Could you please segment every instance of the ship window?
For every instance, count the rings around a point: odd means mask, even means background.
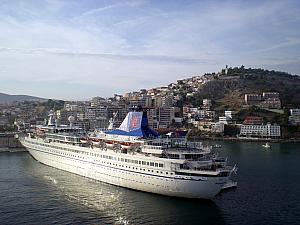
[[[150,162],[150,166],[154,166],[154,163],[152,162]]]
[[[159,167],[163,167],[163,164],[161,163],[159,163]]]
[[[175,159],[179,159],[179,154],[169,154],[170,158]]]
[[[155,163],[155,167],[158,167],[158,163]]]

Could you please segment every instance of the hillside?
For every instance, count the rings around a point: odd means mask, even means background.
[[[18,102],[27,101],[38,101],[43,102],[48,100],[46,99],[32,96],[24,95],[12,95],[1,93],[0,94],[0,103]]]
[[[190,103],[196,106],[200,103],[203,98],[208,98],[214,100],[218,108],[223,109],[229,108],[232,109],[239,109],[242,107],[244,100],[244,94],[251,93],[274,92],[279,92],[283,107],[300,107],[300,76],[292,75],[282,72],[272,71],[260,69],[245,69],[243,66],[239,68],[229,68],[227,74],[209,74],[212,78],[209,82],[205,83],[202,87],[198,89],[197,93],[193,96],[185,98],[185,103]]]

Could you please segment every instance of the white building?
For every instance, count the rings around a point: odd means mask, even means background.
[[[242,125],[241,128],[240,132],[240,136],[250,137],[267,138],[279,138],[281,135],[281,130],[279,125],[272,125],[268,123],[269,124],[263,125]]]
[[[234,112],[230,110],[226,110],[228,111],[225,111],[225,117],[229,119],[230,120],[234,119],[233,118],[233,116]]]
[[[277,92],[263,92],[262,96],[264,99],[273,98],[279,98],[279,93]]]
[[[212,103],[211,99],[203,99],[203,104],[204,108],[210,109],[211,105],[212,107]]]
[[[300,117],[300,109],[290,109],[290,115],[292,116],[299,115]]]
[[[174,107],[161,107],[157,108],[151,109],[147,112],[148,114],[149,126],[153,128],[168,128],[172,122],[175,118],[175,114],[176,108]]]
[[[296,125],[300,124],[300,109],[290,109],[290,112],[289,121],[291,124]]]
[[[220,116],[219,119],[219,123],[228,124],[228,120],[226,116]]]
[[[80,107],[76,104],[74,104],[66,103],[64,107],[66,111],[77,111],[79,108]]]
[[[213,133],[220,133],[220,134],[224,133],[224,127],[225,127],[224,123],[217,122],[217,123],[212,124],[211,131]]]
[[[87,107],[89,108],[86,108],[85,115],[86,118],[90,120],[95,120],[96,116],[96,113],[95,108],[91,107]]]

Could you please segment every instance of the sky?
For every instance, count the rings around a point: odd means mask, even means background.
[[[25,94],[48,98],[71,100],[87,100],[94,96],[110,97],[117,94],[166,85],[180,79],[211,72],[218,72],[227,65],[233,66],[257,67],[278,70],[300,75],[300,0],[254,0],[250,1],[226,0],[121,0],[38,0],[0,0],[0,92],[11,94]]]

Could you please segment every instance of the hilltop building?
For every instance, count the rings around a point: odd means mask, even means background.
[[[260,103],[262,99],[262,96],[259,94],[245,94],[245,103],[248,105],[256,105]]]
[[[261,96],[261,94],[245,94],[245,104],[248,105],[255,105],[260,107],[264,109],[281,109],[281,101],[278,92],[263,92]]]
[[[279,98],[279,93],[277,92],[263,92],[262,97],[264,98],[262,99],[275,98]]]
[[[279,98],[269,98],[265,99],[265,100],[261,102],[259,106],[262,108],[267,109],[281,109],[281,102]]]
[[[299,125],[300,123],[300,109],[290,109],[289,123],[293,125]]]

